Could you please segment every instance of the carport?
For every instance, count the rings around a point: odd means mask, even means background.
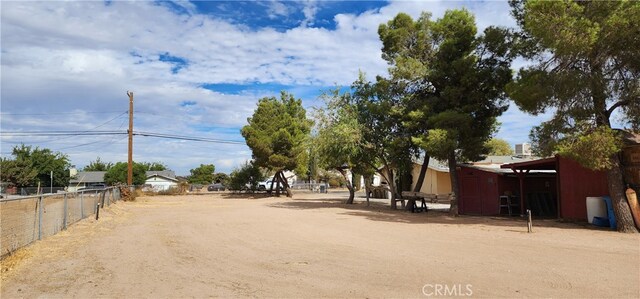
[[[540,197],[541,192],[535,192],[538,187],[530,186],[529,173],[532,171],[555,171],[556,175],[556,186],[555,202],[558,218],[577,220],[587,220],[586,203],[586,197],[595,196],[607,196],[608,190],[606,176],[603,171],[595,171],[584,168],[575,161],[557,155],[554,157],[525,162],[506,164],[500,167],[504,169],[509,169],[517,176],[519,183],[520,194],[526,196],[520,196],[520,203],[521,213],[523,214],[526,207],[535,207],[539,204],[538,200],[548,200]]]

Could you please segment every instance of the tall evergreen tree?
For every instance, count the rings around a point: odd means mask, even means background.
[[[400,14],[386,25],[380,27],[379,32],[384,41],[386,59],[395,61],[395,67],[390,71],[396,82],[395,87],[400,86],[410,96],[405,98],[404,113],[410,118],[404,124],[410,132],[412,126],[427,129],[422,132],[413,130],[414,134],[413,142],[420,145],[429,156],[448,161],[453,191],[458,199],[459,189],[456,167],[458,161],[478,160],[489,152],[486,143],[495,131],[496,118],[508,108],[503,88],[511,79],[510,64],[513,56],[508,47],[504,47],[503,38],[508,36],[505,30],[489,27],[482,35],[478,36],[474,16],[465,9],[447,11],[441,19],[431,22],[429,14],[423,14],[415,23],[407,14]],[[457,215],[457,200],[452,203],[452,213]]]
[[[279,99],[275,97],[267,97],[260,99],[252,117],[248,118],[248,124],[242,128],[241,132],[252,152],[255,166],[266,168],[275,173],[272,181],[276,184],[275,189],[278,196],[279,194],[278,185],[282,184],[287,191],[288,196],[293,196],[282,171],[289,170],[294,171],[298,174],[306,174],[308,164],[308,153],[307,149],[312,121],[307,119],[305,110],[300,99],[296,99],[293,95],[283,91]],[[273,191],[274,188],[267,188]]]
[[[606,170],[609,190],[618,224],[618,232],[636,232],[628,203],[625,199],[622,172],[618,154],[621,149],[620,137],[612,128],[611,120],[616,111],[631,129],[640,129],[640,63],[638,29],[640,25],[640,1],[511,1],[512,11],[521,29],[517,34],[519,42],[511,45],[534,64],[519,71],[516,81],[509,86],[509,95],[523,111],[536,115],[554,109],[554,117],[534,128],[531,133],[535,151],[544,155],[556,153],[574,158],[583,165],[593,169]]]

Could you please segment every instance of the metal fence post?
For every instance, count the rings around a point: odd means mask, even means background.
[[[67,228],[67,224],[68,206],[67,193],[65,193],[63,199],[64,212],[63,219],[63,229],[65,229]]]
[[[83,202],[84,192],[81,192],[80,195],[80,204],[81,214],[81,218],[79,219],[84,219],[84,215]]]
[[[43,198],[41,195],[38,200],[38,240],[41,240],[42,238],[42,226],[43,210],[43,206],[42,208],[43,202]]]

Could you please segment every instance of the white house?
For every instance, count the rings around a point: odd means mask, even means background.
[[[107,171],[81,171],[75,173],[72,177],[69,182],[69,187],[68,185],[67,191],[72,192],[76,191],[82,188],[87,188],[93,185],[104,184],[104,176]]]
[[[174,171],[146,171],[147,178],[144,185],[149,185],[152,190],[156,192],[160,191],[164,191],[169,189],[173,187],[174,188],[178,188],[178,181],[175,177]]]

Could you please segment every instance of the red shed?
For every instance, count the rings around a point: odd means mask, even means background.
[[[513,194],[516,201],[520,201],[520,213],[523,214],[525,209],[531,209],[534,215],[575,220],[587,220],[586,205],[586,197],[593,196],[604,196],[608,194],[607,180],[604,172],[586,169],[573,160],[558,156],[544,159],[502,165],[500,169],[492,169],[461,165],[459,174],[460,188],[460,213],[465,214],[494,215],[500,214],[500,195]],[[524,198],[519,194],[525,194]]]
[[[492,168],[487,168],[470,165],[460,165],[460,171],[458,172],[460,185],[460,195],[459,210],[461,214],[485,215],[488,216],[497,215],[507,212],[507,209],[500,210],[500,196],[507,195],[516,203],[521,202],[519,194],[544,194],[548,197],[547,201],[551,201],[556,198],[551,195],[556,194],[557,187],[555,171],[544,171],[542,170],[530,171],[527,176],[527,182],[521,192],[518,176],[510,169]],[[544,209],[544,213],[540,212],[538,216],[555,217],[557,213],[555,205],[548,204]],[[514,212],[517,216],[521,213],[519,208],[514,208]]]

